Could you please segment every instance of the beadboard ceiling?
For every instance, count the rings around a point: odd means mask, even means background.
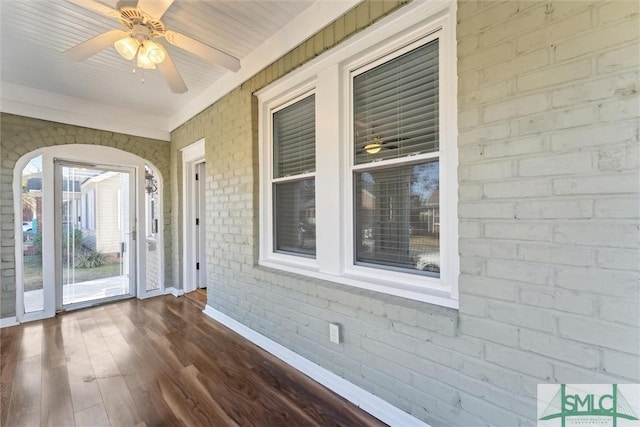
[[[111,29],[124,29],[117,20],[77,5],[67,0],[0,0],[0,107],[4,112],[168,140],[169,132],[296,45],[355,5],[361,0],[175,0],[162,18],[166,28],[181,33],[224,51],[240,59],[242,69],[234,73],[160,40],[173,59],[188,88],[185,94],[173,94],[157,70],[145,70],[143,84],[140,73],[132,74],[132,64],[124,59],[111,47],[82,62],[74,62],[63,57],[63,52],[79,43]],[[115,9],[118,0],[95,0]]]

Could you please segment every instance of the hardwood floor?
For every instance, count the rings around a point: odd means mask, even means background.
[[[191,298],[164,296],[142,301],[130,300],[60,315],[55,318],[0,330],[0,426],[11,426],[240,426],[382,426],[381,422],[201,313],[201,294]]]
[[[193,303],[201,310],[205,308],[207,301],[207,288],[199,288],[192,292],[186,293],[184,296],[190,300]]]

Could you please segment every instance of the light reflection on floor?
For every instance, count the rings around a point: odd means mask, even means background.
[[[127,294],[129,293],[129,281],[127,276],[114,276],[105,278],[65,285],[63,287],[63,305],[100,299]],[[43,289],[28,291],[24,292],[24,302],[25,312],[28,313],[43,310]]]

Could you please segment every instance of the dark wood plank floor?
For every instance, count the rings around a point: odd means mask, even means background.
[[[201,295],[190,298],[165,296],[142,301],[130,300],[61,315],[55,318],[0,330],[0,426],[9,426],[244,426],[378,426],[382,423],[201,313]]]
[[[199,308],[202,310],[205,308],[207,301],[207,288],[200,288],[193,291],[185,294],[186,299],[187,298]]]

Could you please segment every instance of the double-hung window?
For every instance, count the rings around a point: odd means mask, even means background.
[[[439,224],[433,220],[439,209],[439,82],[438,39],[412,49],[380,64],[360,70],[352,76],[353,112],[353,156],[355,259],[356,264],[420,274],[440,276],[440,253]]]
[[[454,32],[455,16],[446,5],[440,9],[418,2],[406,7],[387,23],[367,30],[357,37],[271,85],[259,92],[261,194],[260,264],[338,283],[457,308],[457,183],[455,45]]]
[[[273,251],[315,257],[316,250],[315,237],[315,108],[315,94],[310,94],[272,113],[273,169]]]

